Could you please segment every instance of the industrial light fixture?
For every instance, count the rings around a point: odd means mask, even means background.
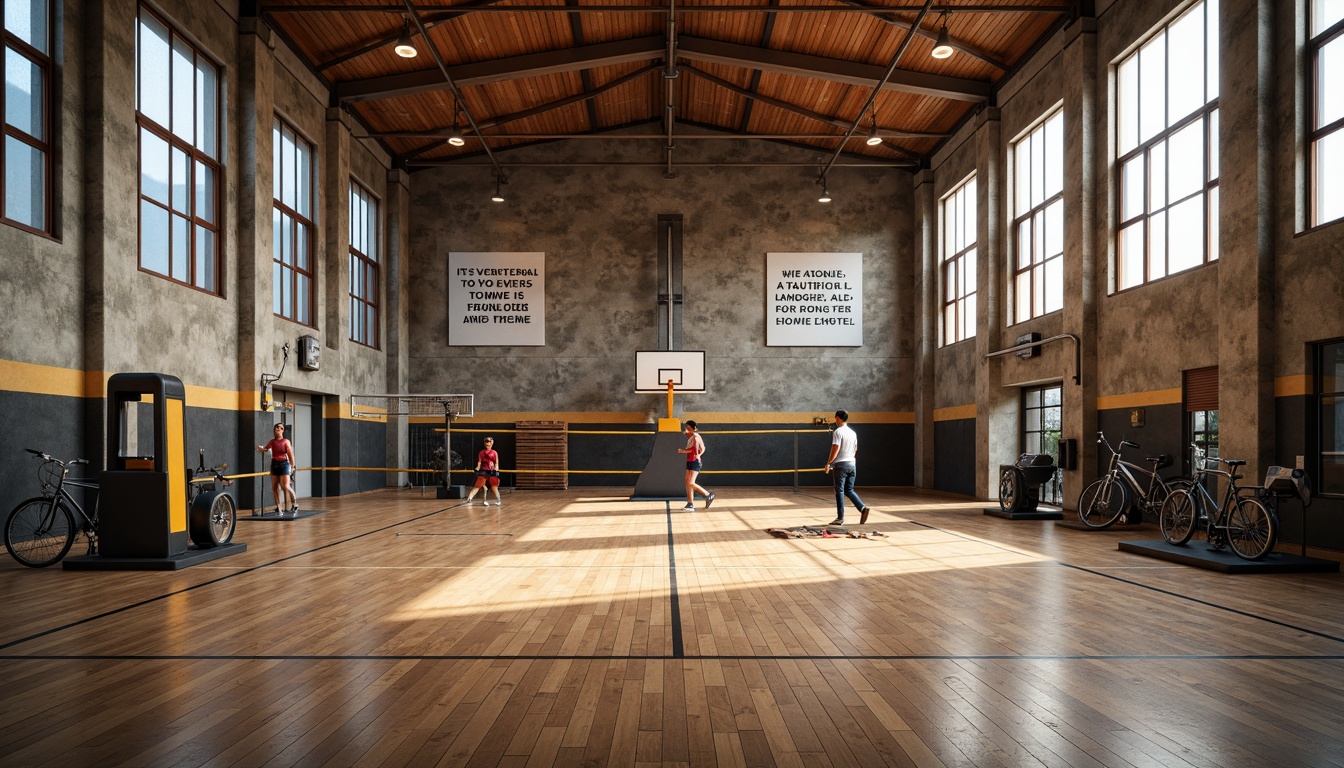
[[[454,103],[454,115],[453,124],[448,134],[447,143],[456,147],[464,146],[465,142],[458,121],[458,106],[455,98]]]
[[[397,55],[404,58],[413,58],[418,55],[418,51],[412,41],[410,29],[410,20],[405,20],[404,25],[403,32],[398,40],[394,50]]]
[[[817,201],[823,203],[829,203],[832,201],[832,197],[828,190],[824,175],[820,180],[821,185],[823,186],[823,190]]]
[[[494,194],[491,199],[494,203],[501,203],[505,202],[505,198],[502,193],[502,185],[505,181],[505,179],[502,175],[498,175],[496,181],[496,189]]]
[[[878,135],[878,131],[875,120],[875,114],[870,112],[871,127],[866,140],[866,144],[869,146],[876,146],[882,143],[882,138]]]
[[[954,51],[947,28],[946,15],[944,12],[941,28],[936,39],[936,43],[931,53],[932,57],[938,59],[945,59],[953,55]]]

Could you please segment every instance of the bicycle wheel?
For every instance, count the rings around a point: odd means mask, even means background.
[[[1277,536],[1277,521],[1272,513],[1258,499],[1244,497],[1237,499],[1236,507],[1231,510],[1228,521],[1227,538],[1232,549],[1241,558],[1253,561],[1261,559],[1273,549]]]
[[[232,538],[236,522],[236,508],[232,498],[227,492],[221,491],[200,493],[192,502],[189,520],[189,530],[192,541],[200,548],[210,548],[228,543]]]
[[[71,513],[63,504],[53,498],[37,497],[20,503],[10,514],[5,524],[4,541],[7,550],[18,562],[30,567],[45,567],[60,561],[71,548],[77,533]]]
[[[1001,471],[999,494],[999,500],[1000,508],[1006,513],[1013,513],[1018,512],[1023,498],[1022,477],[1016,469],[1006,468]]]
[[[1095,481],[1084,490],[1079,499],[1078,510],[1081,522],[1089,528],[1104,529],[1114,524],[1129,506],[1128,489],[1121,483],[1115,482],[1109,475]]]
[[[1173,545],[1185,545],[1193,535],[1196,526],[1197,512],[1196,501],[1189,491],[1184,489],[1178,489],[1171,492],[1162,505],[1159,515],[1159,526],[1164,540]]]

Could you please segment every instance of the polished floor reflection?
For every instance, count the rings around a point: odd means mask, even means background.
[[[1327,766],[1344,764],[1344,575],[1225,576],[1118,552],[1118,540],[1159,537],[1155,528],[1083,532],[1044,522],[1013,522],[981,514],[981,506],[941,495],[864,489],[875,511],[865,529],[886,532],[884,539],[773,539],[764,529],[827,522],[835,513],[829,493],[727,488],[709,511],[681,513],[680,503],[632,502],[615,489],[506,492],[503,507],[468,506],[401,489],[313,502],[327,513],[291,523],[238,523],[246,553],[176,572],[73,572],[0,562],[0,765],[371,765]]]

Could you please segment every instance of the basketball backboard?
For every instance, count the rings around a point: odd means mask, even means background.
[[[706,393],[705,374],[705,351],[673,351],[636,351],[635,364],[635,374],[636,394],[656,394],[666,392],[668,380],[672,381],[676,393]]]

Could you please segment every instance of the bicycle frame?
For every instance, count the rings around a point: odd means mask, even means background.
[[[43,489],[42,495],[52,498],[56,498],[67,502],[73,512],[78,513],[77,526],[86,533],[97,530],[98,518],[98,504],[99,500],[96,494],[93,503],[91,516],[65,487],[71,486],[99,491],[99,486],[96,482],[86,479],[73,479],[66,477],[67,469],[62,468],[61,477],[54,488],[49,486]]]
[[[1117,480],[1123,480],[1134,495],[1133,503],[1141,506],[1154,504],[1154,491],[1159,485],[1169,490],[1164,479],[1156,469],[1151,471],[1122,458],[1119,450],[1112,447],[1102,436],[1100,440],[1111,452],[1111,460],[1106,474],[1113,476]],[[1129,446],[1137,448],[1136,444],[1123,439],[1120,444],[1120,449]],[[1135,473],[1147,477],[1146,489]]]

